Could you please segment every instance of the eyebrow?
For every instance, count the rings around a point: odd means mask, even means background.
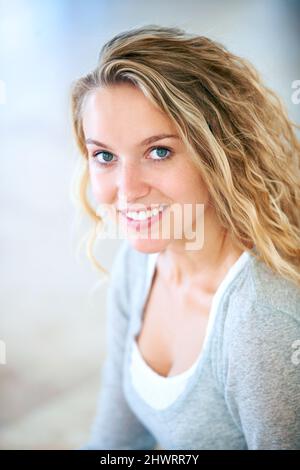
[[[176,134],[167,134],[163,133],[163,134],[156,135],[149,137],[145,139],[139,144],[140,146],[145,145],[147,145],[157,141],[160,140],[167,138],[174,138],[179,139],[179,136]],[[110,147],[105,144],[99,141],[89,138],[85,140],[86,145],[87,144],[94,144],[98,146],[104,147],[110,150],[112,150]]]

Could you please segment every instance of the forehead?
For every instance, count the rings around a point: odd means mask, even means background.
[[[176,129],[170,118],[157,107],[143,94],[141,90],[134,86],[129,84],[120,84],[98,88],[89,93],[84,101],[82,113],[82,119],[83,129],[86,137],[91,137],[108,136],[115,137],[135,135],[145,136],[157,133],[175,133]]]

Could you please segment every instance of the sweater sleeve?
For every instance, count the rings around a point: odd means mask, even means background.
[[[255,303],[246,314],[236,315],[239,319],[230,325],[230,330],[228,334],[227,356],[224,379],[225,397],[229,410],[236,424],[244,436],[249,450],[262,449],[278,449],[291,450],[300,449],[300,311],[288,313],[275,309],[268,305],[259,305]]]
[[[107,295],[106,312],[107,310],[106,337],[107,351],[101,371],[101,378],[96,413],[91,427],[89,440],[77,450],[128,449],[154,449],[157,442],[152,434],[140,421],[130,408],[123,393],[122,381],[125,343],[129,322],[129,309],[127,281],[128,277],[127,241],[125,240],[119,249],[112,266]]]

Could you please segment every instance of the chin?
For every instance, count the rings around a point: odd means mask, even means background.
[[[157,239],[141,239],[133,237],[128,237],[128,241],[132,246],[134,249],[140,252],[147,253],[152,254],[150,253],[155,253],[163,251],[165,249],[169,242],[169,240]]]

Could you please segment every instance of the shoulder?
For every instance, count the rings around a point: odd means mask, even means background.
[[[241,275],[237,284],[229,297],[224,323],[223,348],[225,370],[231,364],[243,363],[245,371],[258,373],[257,367],[263,363],[263,368],[275,369],[292,367],[292,358],[296,347],[300,342],[300,288],[290,281],[276,274],[263,262],[251,257]]]
[[[275,321],[276,317],[281,317],[280,322],[285,316],[286,320],[295,323],[300,323],[300,288],[291,281],[274,272],[263,262],[250,255],[249,261],[246,265],[229,295],[228,306],[226,314],[226,323],[231,326],[247,323],[251,325],[253,321],[257,324],[261,323],[262,328],[266,323],[266,315]]]
[[[149,254],[145,253],[135,250],[128,240],[124,239],[120,244],[118,248],[112,264],[111,273],[111,278],[118,278],[119,274],[125,277],[130,285],[134,284],[138,277],[140,277],[145,271],[148,261]]]
[[[252,258],[241,274],[227,300],[227,307],[223,322],[224,330],[220,361],[221,383],[228,408],[232,416],[245,435],[248,447],[252,449],[265,448],[299,448],[300,440],[300,297],[299,288],[289,281],[272,272],[264,263]]]
[[[272,310],[284,312],[292,316],[299,320],[300,312],[300,287],[295,285],[292,281],[285,278],[274,272],[264,263],[255,258],[251,258],[250,269],[254,289],[256,293],[256,299],[258,304],[264,305]]]
[[[130,301],[130,297],[137,295],[137,289],[143,284],[145,276],[148,259],[148,254],[135,250],[127,239],[123,239],[119,245],[113,260],[109,275],[109,285],[108,287],[109,295],[114,295],[116,294],[123,299],[126,303]]]

